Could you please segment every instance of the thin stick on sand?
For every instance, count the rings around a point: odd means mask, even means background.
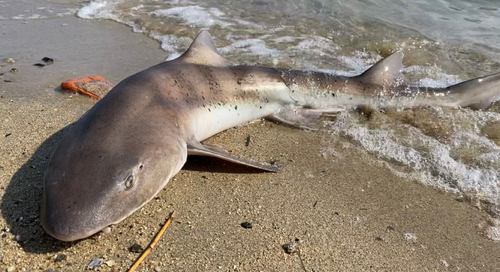
[[[131,267],[128,271],[128,272],[132,272],[136,270],[137,268],[143,261],[153,249],[160,239],[170,224],[174,216],[175,212],[174,210],[169,216],[166,221],[165,223],[158,233],[149,245],[148,247],[136,261]]]

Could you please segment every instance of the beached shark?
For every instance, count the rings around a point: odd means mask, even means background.
[[[122,81],[69,128],[51,158],[44,179],[44,188],[41,212],[41,223],[46,232],[59,240],[70,241],[86,238],[112,225],[120,222],[151,200],[184,165],[188,155],[202,155],[211,156],[268,171],[278,171],[277,166],[244,160],[234,156],[218,147],[202,144],[201,141],[227,129],[264,117],[272,118],[299,127],[308,127],[312,121],[322,114],[351,109],[363,105],[371,105],[375,107],[407,107],[437,105],[452,107],[469,107],[475,109],[487,109],[494,102],[500,99],[500,74],[478,78],[443,89],[422,89],[401,84],[402,52],[397,52],[380,61],[361,75],[353,77],[336,76],[326,73],[246,66],[234,66],[218,53],[208,32],[202,31],[184,54],[175,60],[164,62],[129,77]]]

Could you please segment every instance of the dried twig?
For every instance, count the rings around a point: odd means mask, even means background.
[[[174,216],[175,212],[175,211],[170,214],[170,215],[161,229],[155,237],[148,247],[141,255],[131,267],[128,271],[128,272],[132,272],[136,270],[137,268],[153,249],[160,239],[170,224]]]

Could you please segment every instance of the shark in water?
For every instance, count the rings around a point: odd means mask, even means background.
[[[469,107],[475,109],[487,109],[494,102],[500,99],[500,73],[471,80],[442,89],[420,89],[400,83],[403,53],[395,53],[377,63],[359,76],[347,77],[323,73],[249,66],[233,66],[218,53],[208,32],[202,31],[184,54],[175,60],[164,62],[129,77],[122,81],[69,128],[51,158],[44,179],[44,188],[41,212],[41,223],[46,232],[59,240],[70,241],[86,238],[112,225],[120,222],[151,200],[184,165],[188,155],[207,155],[268,171],[278,171],[278,167],[240,159],[218,147],[202,144],[201,141],[229,128],[264,117],[271,118],[300,127],[306,127],[320,115],[365,105],[380,107],[400,106],[407,107],[436,105],[452,107]]]

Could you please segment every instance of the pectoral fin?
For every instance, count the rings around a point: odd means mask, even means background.
[[[263,164],[256,162],[248,161],[234,156],[230,154],[225,150],[219,147],[210,145],[202,144],[196,141],[192,141],[187,145],[188,151],[188,155],[197,155],[214,157],[235,163],[255,168],[267,171],[274,172],[279,172],[279,168],[277,166],[268,164]]]

